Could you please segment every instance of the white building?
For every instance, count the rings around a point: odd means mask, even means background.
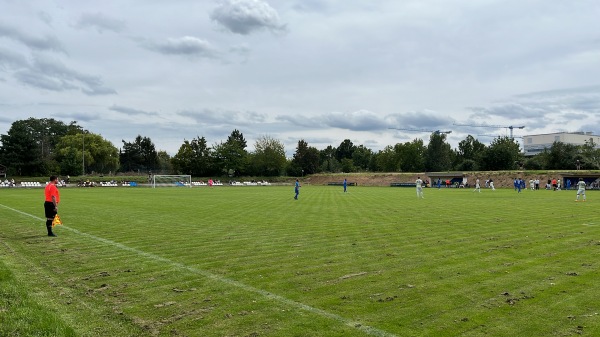
[[[525,156],[532,156],[542,152],[545,148],[549,149],[554,142],[561,142],[565,144],[582,145],[592,142],[597,148],[600,147],[600,136],[594,135],[590,132],[560,132],[558,133],[554,133],[534,135],[527,135],[523,136],[523,147]]]

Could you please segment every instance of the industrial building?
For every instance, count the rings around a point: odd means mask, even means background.
[[[554,142],[560,142],[565,144],[580,145],[584,145],[587,143],[593,143],[596,147],[600,147],[600,136],[594,135],[590,132],[559,132],[555,133],[532,135],[526,135],[522,137],[523,141],[524,156],[533,156],[542,152],[546,149],[550,148]]]

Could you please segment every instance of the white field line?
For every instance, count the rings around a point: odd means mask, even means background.
[[[364,325],[360,323],[309,305],[294,301],[279,295],[260,289],[253,287],[238,281],[217,275],[201,269],[194,268],[178,262],[173,261],[163,257],[124,245],[120,243],[100,237],[89,234],[67,226],[61,225],[62,228],[87,238],[142,256],[151,260],[164,263],[176,268],[190,272],[218,282],[242,289],[248,292],[259,294],[271,300],[315,314],[338,322],[372,336],[385,337],[397,337],[396,335],[370,326]],[[44,219],[22,211],[0,204],[0,206],[25,216],[33,218],[40,221],[46,221]]]

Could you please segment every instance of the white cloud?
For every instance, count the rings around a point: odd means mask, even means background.
[[[64,46],[62,44],[57,38],[53,36],[47,35],[43,37],[34,36],[24,32],[23,30],[0,23],[0,37],[4,37],[21,43],[30,48],[37,50],[45,50],[59,52],[65,52]]]
[[[16,69],[26,67],[28,63],[24,55],[19,54],[19,53],[7,48],[0,47],[0,69],[4,68],[5,70],[12,69]]]
[[[39,19],[46,23],[47,25],[51,26],[53,21],[52,16],[48,13],[44,11],[39,11],[38,14]]]
[[[429,110],[423,110],[421,111],[414,111],[397,114],[392,114],[387,116],[386,120],[389,121],[388,126],[392,127],[410,129],[419,129],[437,131],[435,130],[441,129],[444,131],[449,128],[453,121],[449,116],[445,116],[435,111]]]
[[[260,0],[222,0],[220,4],[211,13],[210,18],[220,24],[228,30],[236,34],[247,35],[253,32],[266,29],[275,32],[284,32],[286,29],[286,25],[281,23],[277,11],[267,3]]]
[[[159,114],[155,112],[149,112],[137,109],[122,106],[114,105],[109,108],[109,110],[110,110],[122,113],[126,115],[139,115],[152,116],[156,116]]]
[[[253,124],[265,122],[265,115],[251,111],[238,111],[215,109],[203,109],[198,111],[190,110],[179,111],[177,114],[181,116],[187,117],[192,119],[197,123],[203,125],[229,125],[233,126],[242,125],[247,125],[249,126]]]
[[[142,1],[106,1],[99,7],[83,0],[60,6],[53,2],[3,1],[0,23],[0,115],[13,121],[26,117],[62,116],[65,122],[80,121],[85,127],[119,144],[121,139],[132,139],[138,134],[151,136],[157,147],[174,153],[183,140],[205,135],[210,144],[225,139],[235,127],[244,133],[249,142],[265,132],[284,141],[289,152],[301,138],[318,147],[336,146],[345,139],[377,149],[421,136],[427,143],[428,133],[387,129],[453,130],[448,138],[454,146],[468,134],[507,131],[453,126],[453,123],[507,125],[525,125],[525,133],[546,133],[564,129],[578,132],[597,124],[600,114],[600,20],[600,9],[594,0],[575,1],[459,0],[357,1],[304,0]],[[11,125],[0,124],[0,135]]]
[[[118,33],[124,31],[126,25],[124,21],[112,18],[102,13],[83,13],[74,27],[81,29],[86,29],[88,28],[97,30],[99,33],[103,33],[105,30],[112,31]]]
[[[42,54],[34,55],[33,62],[25,68],[17,70],[14,74],[14,77],[23,84],[43,89],[54,91],[79,90],[87,95],[102,95],[117,94],[114,89],[104,86],[100,77],[84,74],[69,68],[57,59]]]
[[[367,110],[356,111],[347,113],[337,112],[333,112],[323,117],[326,126],[334,128],[338,128],[359,131],[369,131],[385,129],[387,126],[383,119],[375,113]]]
[[[153,51],[168,55],[180,55],[193,57],[216,58],[220,54],[218,50],[207,41],[195,37],[187,36],[179,38],[169,38],[165,41],[161,42],[148,42],[142,43],[146,48]]]

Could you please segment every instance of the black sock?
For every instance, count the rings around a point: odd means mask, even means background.
[[[48,235],[52,234],[52,220],[47,220],[46,222],[47,232],[48,230]]]

